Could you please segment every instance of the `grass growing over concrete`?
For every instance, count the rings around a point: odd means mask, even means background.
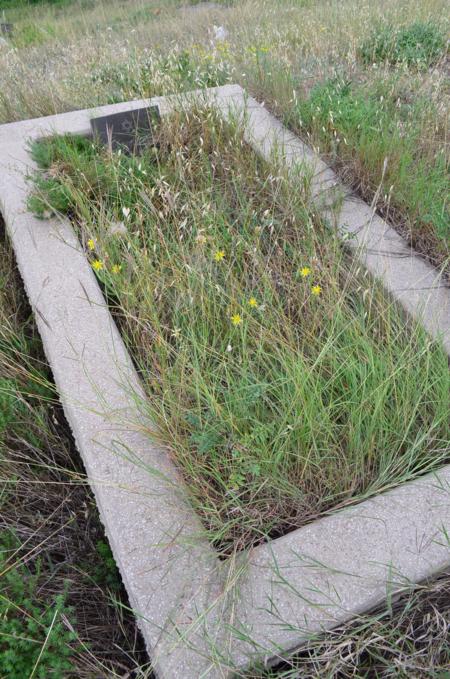
[[[435,581],[412,587],[398,599],[379,609],[356,619],[350,623],[310,642],[304,651],[291,661],[271,671],[255,675],[251,679],[316,679],[321,676],[330,679],[366,679],[370,677],[385,679],[393,677],[434,677],[445,678],[450,661],[450,641],[448,633],[450,614],[450,579],[448,574],[444,574]]]
[[[114,563],[98,517],[95,502],[87,486],[83,470],[56,397],[33,320],[10,249],[4,241],[2,232],[0,244],[0,676],[11,679],[38,678],[64,678],[121,677],[134,670],[136,677],[149,677],[148,663]]]
[[[6,7],[6,20],[16,24],[13,38],[0,47],[0,123],[121,100],[233,81],[243,85],[330,155],[342,173],[389,216],[419,246],[424,234],[424,253],[444,265],[448,256],[448,230],[437,236],[433,222],[424,221],[411,197],[417,195],[415,170],[411,189],[406,176],[399,184],[395,173],[387,177],[393,167],[403,167],[396,155],[405,149],[408,163],[412,146],[425,183],[434,197],[440,194],[434,189],[446,175],[435,171],[435,157],[441,154],[448,163],[448,62],[445,53],[426,66],[403,59],[365,58],[363,48],[372,47],[379,31],[388,36],[390,53],[398,33],[431,24],[448,37],[448,17],[446,0],[379,0],[367,4],[348,0],[311,2],[307,0],[244,0],[219,10],[199,9],[191,13],[179,11],[172,0],[79,0],[23,6],[16,1],[2,0],[0,7]],[[450,613],[449,578],[448,574],[373,615],[368,614],[308,645],[308,650],[291,665],[273,672],[276,677],[416,677],[445,675],[450,661],[448,626]],[[24,406],[26,431],[39,430],[41,439],[50,443],[30,449],[30,464],[23,465],[24,448],[2,438],[2,478],[19,489],[2,517],[2,531],[5,524],[16,529],[24,545],[21,555],[29,553],[26,541],[31,532],[34,551],[27,562],[33,566],[33,555],[39,553],[43,559],[42,582],[47,583],[49,562],[68,563],[66,545],[73,554],[87,554],[92,563],[97,533],[91,534],[93,506],[77,495],[85,492],[84,483],[68,502],[69,478],[59,470],[42,484],[35,481],[36,459],[52,450],[65,451],[61,468],[73,471],[73,455],[59,426],[47,440],[36,409],[22,398],[14,401]],[[403,112],[393,125],[404,126],[405,147],[398,148],[397,130],[394,135],[395,154],[380,158],[378,143],[364,146],[353,128],[351,147],[336,143],[337,132],[329,121],[318,120],[308,129],[299,126],[297,103],[308,103],[312,86],[336,80],[349,83],[352,96],[377,100],[374,82],[387,83],[377,93],[385,98],[396,82]],[[78,629],[89,646],[68,676],[109,677],[123,675],[137,663],[124,657],[127,652],[134,658],[132,636],[124,642],[122,617],[102,603],[107,598],[104,580],[85,590],[74,559],[69,568],[72,586],[67,605],[74,606]],[[16,339],[13,347],[22,346],[21,352],[1,356],[1,376],[22,374],[24,361],[33,350]],[[2,290],[8,289],[7,318],[14,318],[20,305],[17,283],[6,270],[2,254]],[[35,525],[32,518],[43,505],[52,513],[55,506],[67,510],[69,517],[87,515],[87,522],[66,523],[67,514],[53,513],[53,519]],[[226,44],[211,47],[212,25],[224,25],[229,31]],[[419,101],[425,102],[424,113],[411,123],[407,111]],[[64,591],[52,565],[49,596]],[[48,591],[40,585],[34,594],[40,607]],[[2,411],[12,413],[10,399]],[[48,409],[50,425],[56,411]],[[146,676],[145,670],[136,670],[136,676]],[[111,651],[116,642],[123,651]],[[444,207],[436,202],[436,215]]]
[[[3,660],[7,647],[19,648],[5,634],[12,619],[22,635],[34,624],[38,631],[28,636],[28,652],[10,656],[10,662],[22,663],[19,678],[30,676],[37,654],[23,672],[23,664],[31,648],[41,649],[50,624],[43,631],[40,616],[54,596],[66,595],[64,607],[59,608],[55,620],[71,633],[72,624],[76,633],[66,658],[72,667],[57,674],[65,679],[109,679],[127,676],[127,672],[138,679],[149,679],[152,675],[125,609],[111,605],[110,591],[118,598],[116,586],[117,576],[97,555],[106,549],[93,500],[86,488],[82,470],[76,464],[76,456],[59,410],[52,398],[43,398],[43,390],[49,396],[53,394],[35,330],[10,250],[2,243],[0,271],[0,316],[1,320],[0,371],[3,386],[8,379],[8,389],[2,389],[2,400],[14,403],[0,412],[10,414],[7,426],[2,422],[0,450],[1,539],[0,558],[6,560],[8,570],[2,567],[0,573],[0,595],[3,614],[0,620],[0,646]],[[450,614],[450,574],[444,574],[435,581],[411,588],[411,592],[373,613],[361,616],[342,627],[309,642],[305,651],[287,664],[269,672],[248,672],[244,679],[295,679],[300,676],[311,679],[321,676],[332,678],[364,679],[368,676],[435,676],[445,672],[450,660],[448,625]],[[45,677],[53,675],[44,655],[37,665],[36,675],[41,667]],[[27,610],[17,592],[27,590]],[[37,609],[40,617],[27,618],[25,613]],[[58,648],[50,632],[50,648]],[[28,385],[17,392],[17,382]],[[8,669],[6,676],[14,676],[14,670]]]
[[[114,2],[80,2],[40,5],[30,9],[8,10],[7,17],[16,23],[16,33],[0,52],[0,120],[14,120],[87,106],[237,81],[269,106],[331,159],[340,173],[380,208],[425,256],[448,271],[450,239],[447,191],[448,177],[448,14],[445,0],[404,0],[394,3],[384,0],[362,5],[354,0],[311,2],[307,0],[247,0],[237,3],[219,3],[215,10],[199,4],[195,11],[182,10],[176,0]],[[225,41],[214,40],[213,25],[223,25],[228,32]]]
[[[100,150],[89,140],[67,137],[38,142],[31,151],[46,172],[36,177],[38,189],[30,198],[30,207],[42,215],[53,210],[75,216],[87,254],[118,316],[126,340],[142,375],[160,436],[184,471],[194,502],[221,548],[243,547],[294,528],[336,506],[392,486],[438,466],[448,458],[449,375],[446,355],[415,326],[405,330],[405,320],[379,289],[350,262],[337,239],[308,208],[308,181],[300,167],[294,178],[286,175],[276,161],[266,165],[244,143],[238,127],[224,124],[212,110],[178,115],[160,125],[157,148],[138,158]]]

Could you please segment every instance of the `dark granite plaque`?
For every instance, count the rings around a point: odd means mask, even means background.
[[[7,36],[12,36],[13,32],[13,24],[9,23],[0,23],[0,33]]]
[[[152,143],[153,137],[153,130],[154,124],[160,120],[160,114],[157,106],[152,106],[91,119],[91,126],[94,136],[100,139],[103,144],[111,146],[113,150],[117,150],[121,148],[126,152],[132,154],[139,154]]]

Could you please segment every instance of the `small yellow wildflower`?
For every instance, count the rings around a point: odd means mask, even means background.
[[[91,238],[87,241],[87,245],[89,249],[89,250],[93,251],[95,248],[95,243],[93,239]]]
[[[115,263],[112,267],[112,272],[113,274],[117,274],[121,272],[122,268],[122,265],[116,264]]]
[[[225,257],[225,251],[221,250],[217,250],[214,255],[214,258],[216,262],[218,262],[222,261]]]
[[[237,313],[231,316],[231,321],[234,326],[237,326],[241,324],[242,322],[242,318],[240,314]]]
[[[252,297],[249,298],[248,303],[250,307],[255,308],[259,305],[258,304],[256,298],[252,296]]]
[[[322,289],[320,285],[315,285],[311,288],[312,294],[317,296],[321,294]]]
[[[310,275],[311,273],[311,268],[306,266],[300,269],[300,275],[304,278]]]
[[[97,259],[92,262],[92,266],[95,271],[99,271],[103,269],[104,267],[104,265],[102,261]]]

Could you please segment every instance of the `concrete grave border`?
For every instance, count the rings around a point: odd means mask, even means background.
[[[243,115],[246,139],[266,158],[277,145],[290,165],[303,161],[313,172],[312,190],[316,201],[347,240],[354,253],[413,317],[419,318],[432,337],[439,337],[450,356],[450,291],[440,274],[408,248],[403,239],[364,203],[346,191],[337,219],[329,209],[330,198],[343,189],[333,172],[295,136],[236,84],[175,97],[158,97],[148,101],[133,101],[0,126],[0,205],[64,409],[86,469],[109,540],[158,677],[191,679],[229,677],[258,662],[276,662],[313,635],[338,625],[382,602],[388,592],[396,592],[450,567],[450,546],[446,527],[450,524],[450,465],[439,471],[326,517],[236,558],[220,563],[190,505],[185,488],[166,451],[151,442],[148,433],[151,426],[144,413],[145,396],[129,356],[107,308],[94,275],[67,220],[40,221],[27,211],[27,175],[35,168],[26,148],[29,140],[53,134],[90,132],[90,117],[157,104],[162,114],[200,100],[214,103],[223,114]]]

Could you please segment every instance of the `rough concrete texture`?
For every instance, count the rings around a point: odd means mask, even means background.
[[[245,631],[253,642],[239,646],[234,659],[237,664],[244,664],[252,657],[255,647],[265,648],[268,658],[283,656],[283,649],[294,649],[299,646],[299,640],[321,630],[328,629],[372,608],[387,596],[448,567],[450,560],[450,545],[443,528],[450,525],[450,467],[446,467],[437,477],[431,476],[404,486],[318,521],[256,549],[248,560],[246,572],[240,583],[240,604],[237,608],[237,619],[243,622]]]
[[[226,677],[258,660],[272,661],[300,645],[310,634],[334,626],[382,601],[388,590],[397,591],[407,583],[421,580],[450,565],[450,550],[443,531],[450,521],[450,467],[304,527],[221,566],[189,504],[183,485],[166,452],[152,442],[142,388],[95,279],[68,221],[39,221],[26,211],[27,186],[24,175],[34,168],[25,146],[29,139],[56,133],[89,133],[91,117],[158,103],[162,114],[199,100],[214,101],[223,113],[245,114],[247,140],[266,157],[282,146],[287,163],[303,162],[313,174],[313,195],[330,217],[329,206],[337,192],[346,194],[332,171],[308,148],[238,86],[228,86],[184,96],[135,101],[0,126],[0,204],[67,417],[86,468],[113,551],[159,677],[188,679]],[[336,219],[336,228],[356,235],[349,241],[358,256],[414,317],[421,318],[432,336],[441,336],[450,354],[450,293],[434,270],[408,249],[400,237],[366,205],[348,194]]]

